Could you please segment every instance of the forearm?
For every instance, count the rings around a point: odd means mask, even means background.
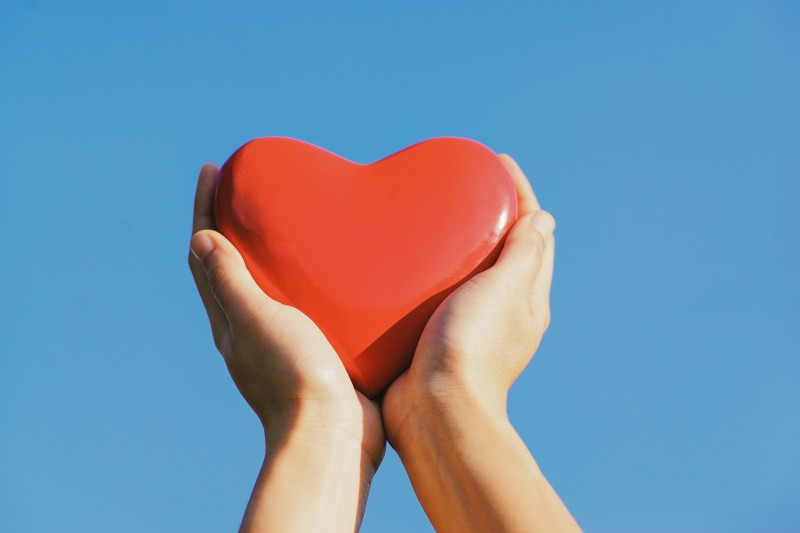
[[[434,401],[414,410],[403,425],[403,435],[398,444],[398,451],[417,495],[436,530],[440,532],[497,531],[518,531],[527,533],[561,531],[581,531],[570,514],[542,474],[528,450],[507,419],[503,402],[493,409],[487,403],[460,397],[456,402]]]
[[[321,429],[299,421],[278,439],[268,439],[266,456],[244,516],[240,531],[244,533],[275,531],[332,532],[357,532],[362,519],[368,492],[375,468],[355,436],[337,429]]]

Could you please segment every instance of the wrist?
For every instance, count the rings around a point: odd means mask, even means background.
[[[266,452],[264,462],[244,518],[241,531],[353,531],[361,521],[368,491],[379,462],[365,435],[356,431],[353,424],[335,417],[336,411],[306,406],[279,421],[274,419],[265,425]]]
[[[400,409],[392,406],[396,414],[387,422],[387,437],[401,458],[417,449],[418,441],[432,439],[453,442],[469,438],[471,434],[465,433],[464,428],[469,428],[471,432],[477,429],[510,425],[506,411],[506,390],[475,381],[439,376],[414,382],[411,374],[404,384],[408,389],[401,395],[406,404]]]
[[[359,447],[363,424],[360,416],[361,412],[355,400],[356,406],[349,406],[338,403],[330,403],[302,400],[280,410],[275,410],[267,416],[259,417],[263,427],[268,454],[288,441],[313,443],[324,442],[342,444],[355,447]]]
[[[420,503],[437,531],[579,531],[571,517],[543,476],[531,454],[510,423],[506,414],[504,398],[486,397],[480,389],[470,389],[459,394],[452,390],[434,388],[427,396],[428,401],[417,402],[404,421],[393,444],[401,459]]]

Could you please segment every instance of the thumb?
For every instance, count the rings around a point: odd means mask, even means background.
[[[208,288],[226,315],[231,324],[249,320],[257,314],[275,312],[281,305],[267,296],[255,282],[238,250],[221,234],[212,230],[202,230],[193,235],[190,245],[192,251],[202,263],[208,282]]]
[[[548,212],[539,210],[525,215],[516,222],[509,232],[500,255],[493,268],[500,272],[503,277],[523,280],[527,287],[531,286],[541,268],[546,249],[547,240],[551,238],[556,222]]]

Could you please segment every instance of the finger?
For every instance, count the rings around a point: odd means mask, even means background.
[[[212,230],[203,230],[192,236],[191,249],[201,263],[207,280],[207,286],[232,327],[238,324],[245,325],[251,323],[255,316],[260,321],[267,321],[282,305],[268,297],[256,283],[247,269],[242,257],[233,245],[221,234]]]
[[[550,321],[550,307],[549,303],[553,272],[554,262],[554,249],[555,243],[552,235],[546,241],[541,267],[536,277],[533,282],[532,293],[532,304],[534,311],[542,316],[544,328],[546,329]]]
[[[199,176],[194,205],[193,234],[204,229],[213,229],[215,225],[213,212],[214,192],[219,171],[215,164],[209,163],[202,167]],[[226,317],[213,295],[211,290],[202,264],[196,255],[190,250],[188,260],[190,269],[202,301],[206,309],[215,343],[220,348],[222,337],[229,327]]]
[[[216,229],[214,217],[214,195],[219,174],[219,169],[214,163],[207,163],[201,168],[195,197],[192,235],[203,229]]]
[[[522,217],[528,214],[541,209],[541,208],[530,184],[522,171],[515,161],[508,154],[500,154],[498,157],[504,165],[512,178],[516,189],[518,208],[518,217]]]
[[[209,284],[208,278],[201,262],[194,252],[190,250],[189,257],[189,266],[202,301],[207,313],[216,347],[221,348],[223,339],[229,328],[228,320],[224,312],[214,297]]]
[[[517,221],[509,232],[500,255],[493,269],[506,279],[515,279],[521,284],[521,288],[526,294],[533,289],[534,281],[539,273],[544,261],[548,240],[552,238],[552,232],[555,226],[555,221],[549,213],[540,210],[524,216]]]

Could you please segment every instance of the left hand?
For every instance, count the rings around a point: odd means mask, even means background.
[[[409,369],[394,381],[386,392],[382,407],[385,427],[389,441],[395,449],[403,448],[403,441],[411,432],[403,431],[403,424],[418,411],[429,411],[437,416],[452,408],[455,412],[472,402],[492,411],[496,417],[506,417],[506,393],[534,354],[550,321],[549,295],[553,269],[555,222],[551,215],[541,209],[529,183],[516,163],[508,155],[499,155],[513,180],[517,195],[518,219],[508,234],[499,257],[493,266],[469,279],[442,303],[425,326]]]

